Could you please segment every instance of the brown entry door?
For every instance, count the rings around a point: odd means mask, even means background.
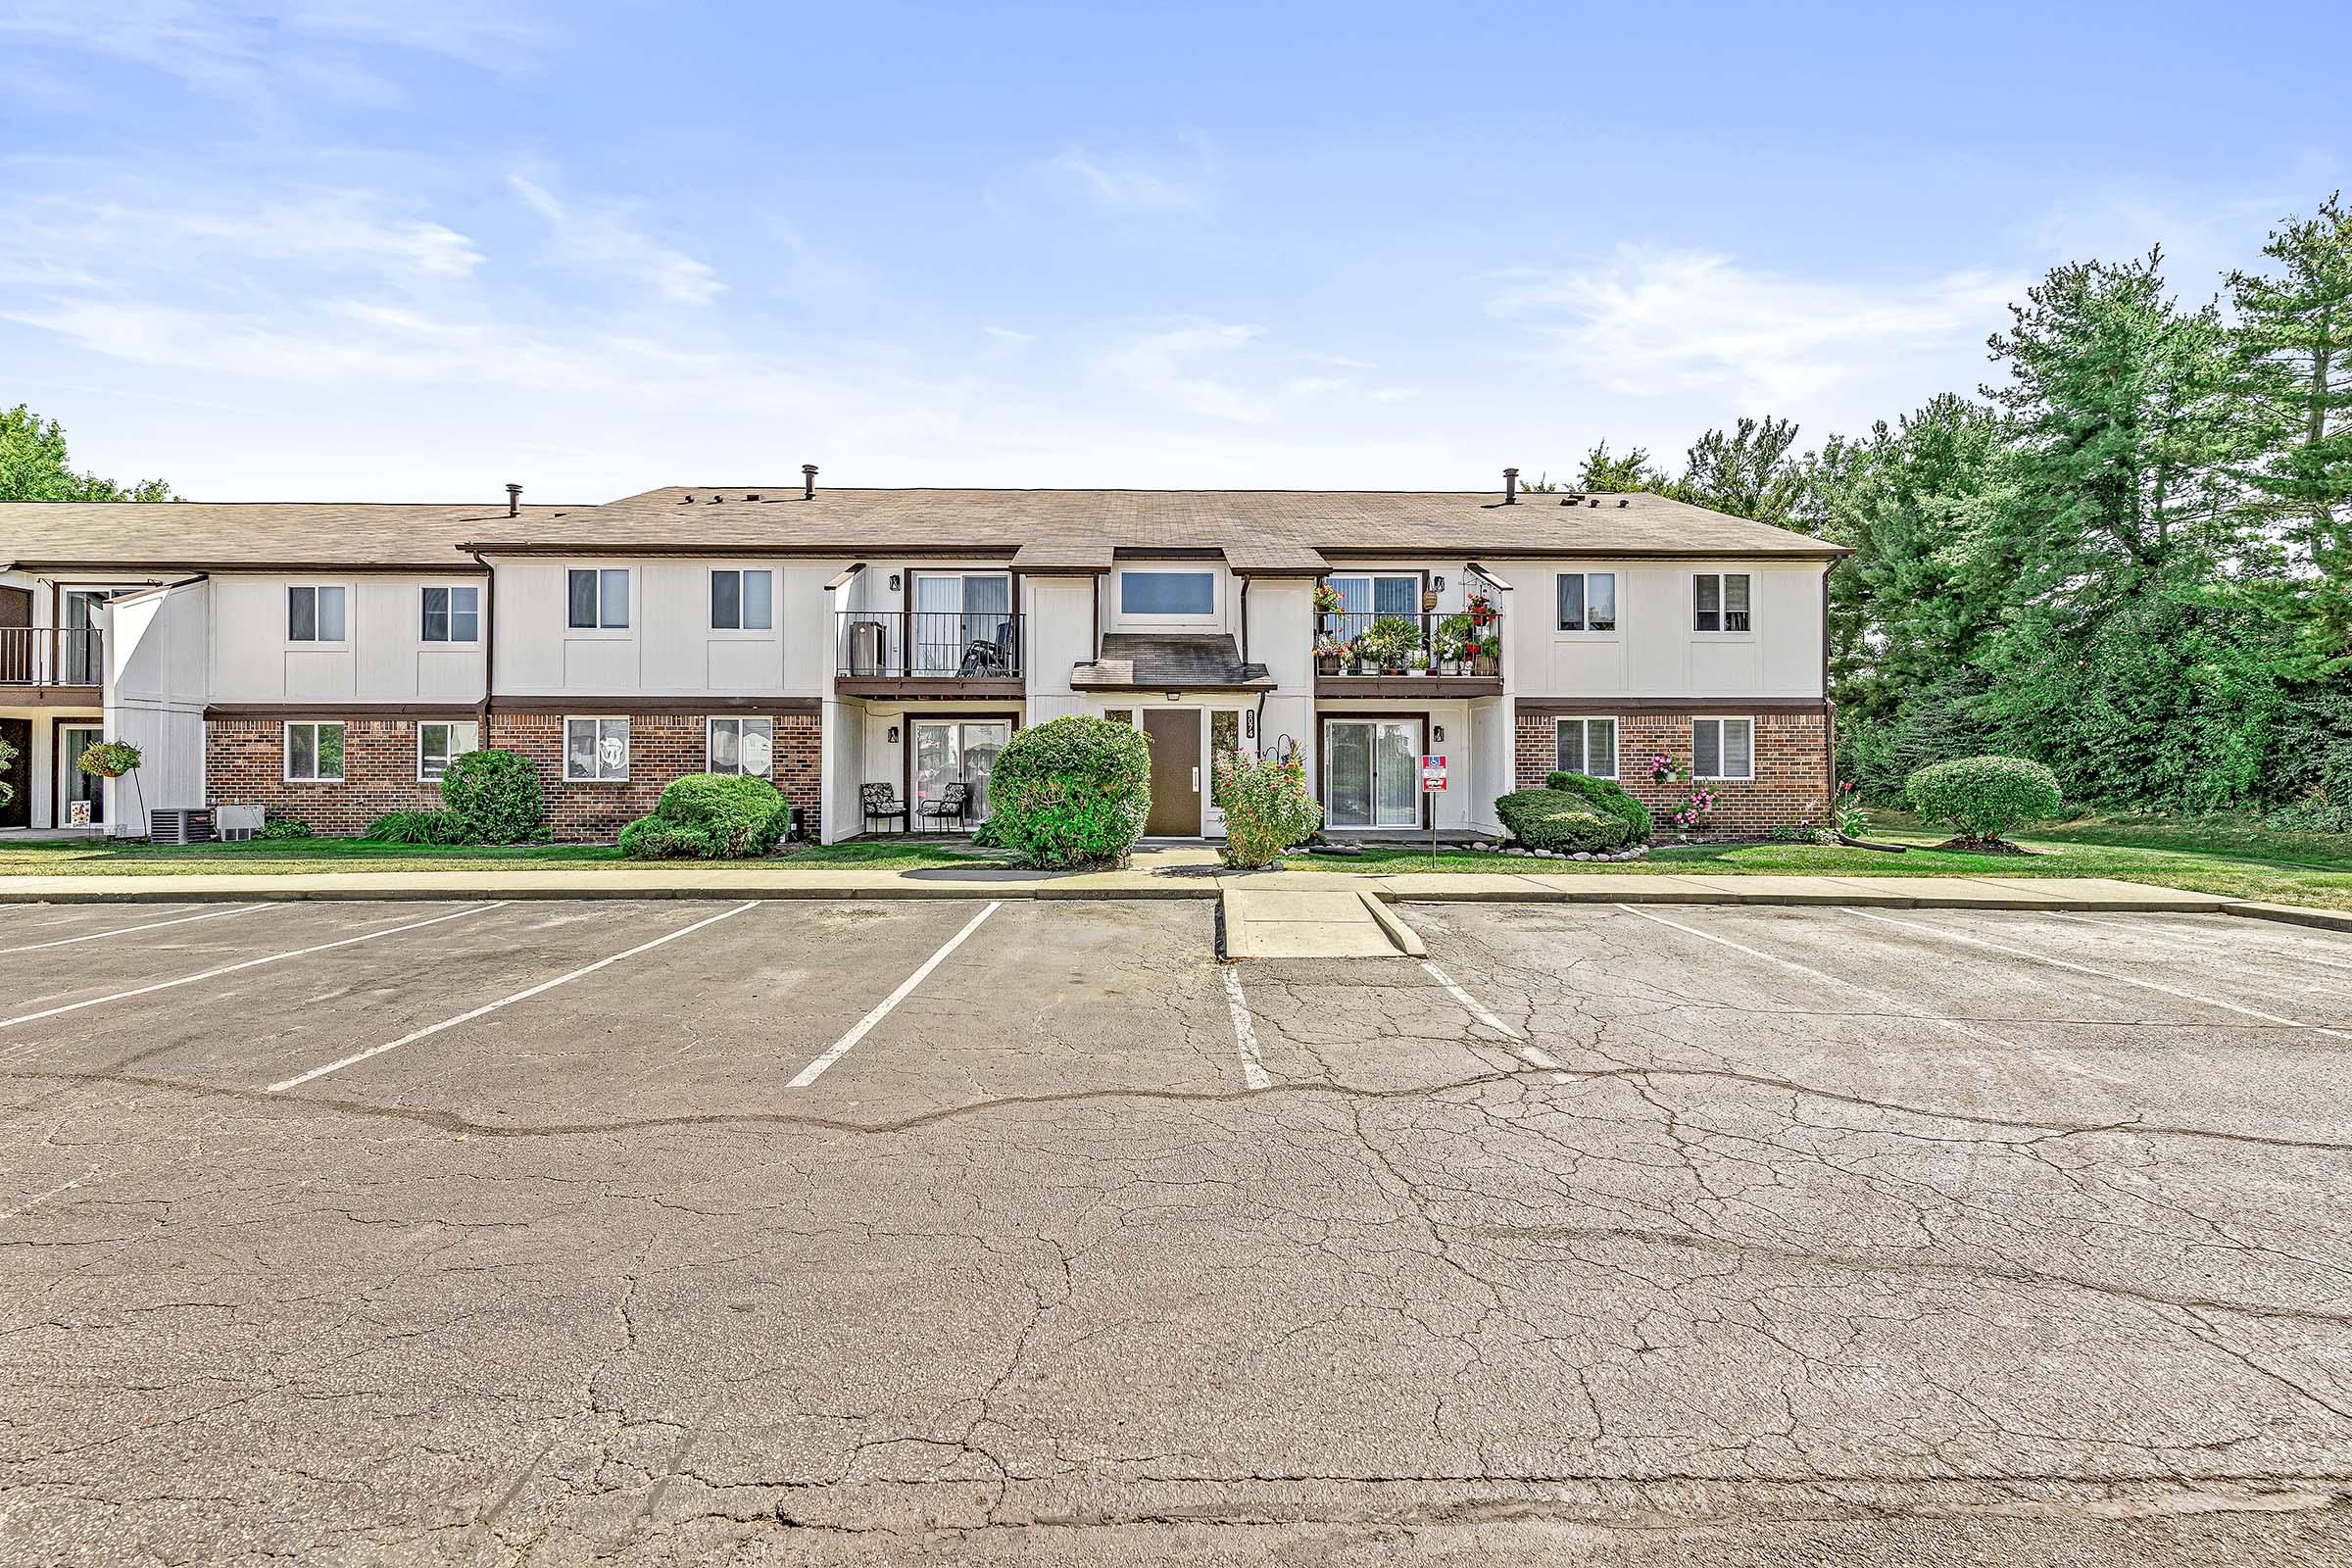
[[[14,749],[14,756],[0,766],[0,781],[12,786],[5,803],[0,803],[0,828],[22,828],[29,825],[30,752],[32,747],[31,720],[19,718],[0,718],[0,742]]]
[[[1143,727],[1152,749],[1152,802],[1146,829],[1149,835],[1194,837],[1201,833],[1200,718],[1198,710],[1143,710]]]

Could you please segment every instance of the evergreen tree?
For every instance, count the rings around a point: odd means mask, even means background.
[[[1635,492],[1664,493],[1671,487],[1667,476],[1653,466],[1647,449],[1637,446],[1621,457],[1611,453],[1605,439],[1586,454],[1574,487],[1586,493],[1616,494]]]
[[[2229,281],[2237,319],[2233,333],[2232,383],[2253,451],[2236,475],[2246,487],[2249,514],[2285,553],[2284,573],[2251,587],[2273,612],[2297,626],[2300,641],[2290,666],[2311,677],[2352,667],[2352,217],[2338,192],[2310,220],[2289,220],[2272,232],[2264,253],[2277,267],[2265,272],[2232,271]]]
[[[1802,493],[1804,479],[1800,462],[1789,455],[1798,430],[1792,421],[1767,416],[1761,420],[1742,416],[1729,436],[1719,429],[1709,429],[1688,451],[1685,474],[1671,487],[1671,494],[1690,504],[1785,527]]]

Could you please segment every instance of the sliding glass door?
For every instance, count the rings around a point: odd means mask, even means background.
[[[916,824],[934,828],[965,826],[975,827],[989,815],[989,782],[997,759],[1011,737],[1011,722],[1001,719],[917,720],[911,721],[912,745],[910,795],[917,808]],[[955,784],[963,785],[964,809],[960,815],[923,817],[921,808],[941,806]]]
[[[1327,825],[1340,828],[1410,828],[1419,825],[1418,762],[1421,729],[1420,720],[1334,719],[1326,723],[1324,772]]]
[[[1011,619],[1010,577],[1006,574],[922,573],[914,575],[912,623],[908,630],[912,656],[908,666],[917,674],[1003,674],[1011,672],[1010,627]]]

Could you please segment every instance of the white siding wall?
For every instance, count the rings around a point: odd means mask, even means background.
[[[134,837],[148,831],[140,807],[199,807],[206,801],[203,710],[208,699],[208,661],[219,583],[215,580],[134,597],[101,611],[107,656],[104,721],[107,737],[139,747],[144,759],[135,776],[109,782],[104,809],[110,833]]]
[[[1504,605],[1506,682],[1515,696],[1559,697],[1595,695],[1820,697],[1821,693],[1821,563],[1569,561],[1488,562],[1489,566],[1514,587]],[[1555,575],[1562,570],[1614,571],[1617,575],[1618,629],[1612,634],[1557,631]],[[1702,571],[1745,571],[1751,578],[1751,630],[1746,633],[1702,633],[1692,630],[1692,577]]]
[[[1093,659],[1096,577],[1025,577],[1022,586],[1030,721],[1037,724],[1071,713],[1101,712],[1100,694],[1078,694],[1069,685],[1073,665]]]
[[[217,574],[210,579],[214,610],[210,662],[213,702],[472,703],[483,695],[484,644],[426,642],[421,637],[421,593],[426,586],[483,586],[479,575],[426,576],[322,573],[297,575]],[[339,586],[345,590],[346,638],[341,644],[297,643],[288,638],[288,589],[299,586]]]
[[[824,585],[850,564],[845,561],[609,559],[508,560],[497,563],[496,631],[501,695],[784,695],[814,698],[827,689],[833,663],[831,609]],[[711,628],[710,575],[713,569],[769,571],[774,574],[774,625],[764,631]],[[629,624],[624,628],[569,628],[567,574],[572,568],[620,568],[630,571]],[[852,585],[852,596],[865,595],[871,568]]]

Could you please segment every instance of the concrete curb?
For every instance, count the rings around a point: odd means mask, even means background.
[[[2254,901],[2234,901],[2223,906],[2223,913],[2338,932],[2352,933],[2352,911],[2333,910]]]
[[[1370,890],[1358,889],[1357,894],[1367,909],[1400,953],[1408,956],[1422,957],[1427,956],[1427,946],[1418,934],[1388,906],[1386,902]]]

